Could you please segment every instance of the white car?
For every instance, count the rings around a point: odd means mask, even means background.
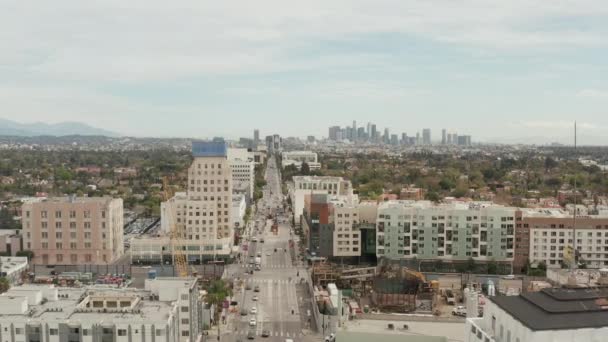
[[[252,307],[250,310],[250,314],[257,314],[257,309],[256,307]]]
[[[251,318],[249,322],[249,325],[252,326],[256,326],[257,324],[257,322],[255,318]]]
[[[258,296],[253,296],[252,299],[252,301],[258,301]]]
[[[463,306],[458,306],[452,309],[452,315],[457,316],[466,317],[466,308]]]

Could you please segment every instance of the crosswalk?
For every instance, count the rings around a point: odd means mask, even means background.
[[[255,279],[257,278],[248,279],[247,282],[251,283],[264,284],[270,284],[268,283],[276,284],[294,284],[299,282],[299,279],[295,279],[295,276],[292,280],[286,279]]]
[[[269,334],[270,337],[291,337],[296,338],[303,337],[304,333],[302,331],[298,332],[292,332],[274,331],[270,331]],[[236,335],[244,336],[248,335],[248,334],[250,330],[240,330],[235,332]],[[260,336],[263,334],[260,332],[256,331],[255,334],[256,336]]]
[[[262,269],[290,269],[295,267],[291,265],[262,265]],[[255,267],[255,265],[251,264],[241,264],[241,268],[248,269],[254,269]]]

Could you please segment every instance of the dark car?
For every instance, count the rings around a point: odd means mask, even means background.
[[[254,289],[254,292],[260,292],[260,288],[257,284]]]
[[[251,340],[255,339],[255,331],[250,330],[247,335],[247,339]]]
[[[269,330],[263,330],[262,335],[260,336],[265,337],[269,337],[270,335],[270,334]]]

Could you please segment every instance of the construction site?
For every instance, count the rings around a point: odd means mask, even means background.
[[[481,306],[485,301],[484,296],[488,293],[500,293],[504,295],[518,295],[523,289],[523,280],[497,276],[453,273],[423,273],[399,264],[380,262],[379,266],[359,267],[334,263],[323,260],[313,262],[311,269],[311,278],[315,291],[316,300],[320,307],[326,307],[330,293],[327,289],[329,284],[334,284],[340,290],[342,301],[348,305],[351,309],[356,308],[351,314],[362,313],[403,313],[451,317],[464,315],[459,310],[464,303],[468,292],[480,293],[479,302]]]

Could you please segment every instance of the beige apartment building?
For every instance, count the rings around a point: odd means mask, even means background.
[[[123,200],[106,197],[89,198],[85,197],[61,197],[23,203],[22,210],[23,242],[24,249],[33,251],[34,255],[33,264],[104,264],[113,262],[124,254],[123,231]]]

